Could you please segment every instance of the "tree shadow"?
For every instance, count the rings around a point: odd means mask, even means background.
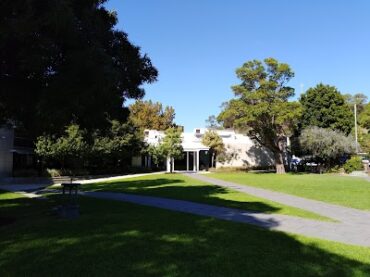
[[[185,183],[185,181],[181,179],[161,178],[154,178],[156,179],[128,180],[119,181],[111,182],[105,182],[89,184],[84,185],[83,188],[85,188],[91,190],[104,190],[108,187],[113,190],[125,188],[125,189],[130,190],[150,188],[156,188],[154,187],[169,185],[174,184]]]
[[[213,185],[185,185],[185,181],[181,179],[174,179],[158,178],[160,179],[146,180],[134,180],[110,183],[90,184],[82,187],[84,189],[90,191],[110,191],[154,196],[180,200],[184,200],[203,203],[251,211],[258,212],[271,213],[279,211],[280,207],[269,205],[261,201],[252,201],[241,198],[240,201],[225,199],[232,191],[226,188]],[[242,193],[234,192],[240,194]]]
[[[274,165],[274,161],[273,154],[267,149],[258,144],[253,144],[246,152],[247,155],[254,164],[259,166],[253,166],[257,168],[262,168],[273,167]],[[243,160],[244,166],[247,167],[253,167],[249,161],[247,160]]]
[[[370,267],[368,262],[355,260],[344,256],[347,248],[343,249],[343,255],[333,253],[312,242],[303,242],[292,236],[279,232],[274,232],[254,227],[250,225],[230,222],[130,204],[104,200],[88,199],[82,197],[80,201],[81,207],[81,217],[76,220],[63,220],[47,215],[47,211],[53,204],[53,199],[49,202],[26,199],[33,206],[38,207],[40,215],[30,215],[0,229],[0,248],[0,274],[4,276],[11,275],[17,276],[22,275],[52,276],[57,275],[80,276],[203,276],[340,276],[369,275]],[[18,205],[8,209],[10,216],[19,216],[27,210],[29,206]],[[368,255],[366,261],[370,260],[368,249],[362,248],[352,249],[354,256]],[[336,244],[335,248],[345,247]],[[16,203],[22,200],[14,199]]]

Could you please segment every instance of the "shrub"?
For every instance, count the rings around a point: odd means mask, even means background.
[[[327,169],[340,163],[340,159],[345,155],[351,154],[355,152],[356,146],[355,142],[353,137],[347,136],[343,133],[329,129],[320,128],[315,126],[314,127],[310,127],[303,130],[299,138],[300,144],[303,150],[307,152],[307,154],[311,155],[314,161],[322,165]]]
[[[363,168],[362,163],[362,158],[358,156],[354,156],[347,160],[343,167],[346,173],[350,173],[357,170],[361,170]]]

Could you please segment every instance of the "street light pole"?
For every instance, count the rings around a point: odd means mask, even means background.
[[[355,145],[356,149],[356,154],[358,154],[358,140],[357,125],[357,111],[356,102],[354,105],[354,112],[355,128],[355,139],[356,147]]]

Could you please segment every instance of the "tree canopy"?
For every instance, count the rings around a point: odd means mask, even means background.
[[[153,103],[151,100],[147,101],[138,100],[133,104],[129,106],[130,115],[129,116],[129,120],[136,126],[141,130],[148,129],[163,131],[167,130],[169,128],[174,126],[174,122],[175,112],[173,107],[167,106],[163,109],[162,103],[158,102]]]
[[[218,123],[216,116],[214,115],[212,115],[208,117],[205,122],[206,124],[206,128],[219,130],[224,128],[223,127],[219,122]]]
[[[299,119],[301,112],[300,104],[296,102],[289,102],[288,99],[294,95],[294,89],[286,85],[294,75],[289,65],[285,63],[281,63],[272,58],[266,58],[263,63],[257,60],[249,61],[236,70],[237,77],[241,80],[241,83],[232,87],[235,98],[226,103],[223,110],[217,118],[226,128],[231,127],[245,131],[253,139],[274,153],[276,168],[278,173],[284,173],[284,152],[286,137],[290,135],[293,129],[296,125]]]
[[[369,103],[365,105],[363,110],[359,115],[359,122],[361,126],[367,129],[370,129],[370,103]]]
[[[156,81],[157,72],[148,57],[140,52],[140,48],[130,43],[126,33],[116,29],[117,15],[104,7],[105,0],[52,0],[48,1],[36,0],[25,1],[17,0],[5,0],[0,2],[0,120],[14,122],[17,126],[21,126],[35,137],[43,133],[62,135],[65,126],[73,122],[88,130],[109,126],[107,119],[124,119],[127,115],[122,106],[127,97],[138,99],[144,96],[144,90],[140,87],[143,83]]]
[[[354,118],[352,112],[346,103],[342,94],[333,86],[325,85],[320,83],[316,86],[307,90],[304,94],[301,95],[300,102],[302,105],[303,110],[301,123],[303,128],[311,126],[317,126],[321,128],[329,128],[334,130],[338,130],[347,134],[349,134],[354,124]]]
[[[354,104],[356,104],[357,108],[357,112],[360,113],[363,111],[365,105],[366,105],[368,97],[362,93],[357,93],[353,95],[351,94],[347,94],[343,95],[344,98],[346,102],[351,110],[354,108]]]
[[[35,151],[39,157],[43,157],[43,166],[74,170],[75,169],[85,169],[92,173],[120,173],[124,170],[130,167],[132,156],[139,153],[143,146],[143,141],[136,128],[129,124],[120,122],[116,120],[111,120],[109,130],[103,133],[97,130],[90,136],[87,131],[74,124],[67,126],[63,135],[58,136],[54,135],[45,135],[37,138]]]

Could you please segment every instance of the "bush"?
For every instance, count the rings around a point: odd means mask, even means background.
[[[328,169],[336,165],[340,164],[340,158],[346,155],[353,154],[356,150],[356,146],[354,138],[350,136],[347,136],[343,133],[329,129],[320,128],[315,126],[313,127],[309,127],[303,130],[299,138],[299,142],[302,148],[307,154],[311,155],[314,161],[322,165],[324,169]]]
[[[91,175],[88,173],[90,172],[85,169],[72,169],[74,170],[68,169],[57,169],[53,168],[51,169],[47,168],[45,174],[43,174],[47,177],[52,177],[71,176],[84,176]]]
[[[362,158],[358,156],[354,156],[347,160],[343,167],[346,173],[350,173],[357,170],[361,170],[363,167],[362,162]]]

